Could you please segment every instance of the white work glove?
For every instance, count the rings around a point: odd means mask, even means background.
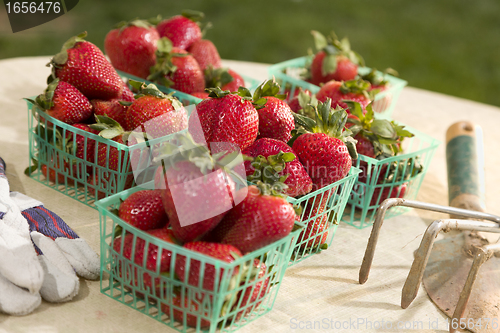
[[[99,279],[99,257],[88,245],[84,240],[79,238],[57,215],[44,207],[42,203],[17,192],[9,192],[9,186],[0,166],[0,311],[15,315],[23,315],[31,312],[41,303],[41,297],[45,300],[51,302],[62,302],[71,300],[79,291],[79,280],[76,274],[88,279]],[[0,165],[4,162],[0,158]]]

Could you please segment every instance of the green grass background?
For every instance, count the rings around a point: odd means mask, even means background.
[[[364,56],[367,66],[382,69],[389,67],[396,69],[409,85],[500,106],[500,0],[467,1],[463,0],[420,1],[370,0],[333,1],[329,0],[287,0],[223,1],[197,0],[169,1],[161,0],[80,0],[79,4],[67,14],[49,23],[15,34],[11,32],[4,6],[0,11],[0,59],[23,56],[50,55],[57,53],[65,40],[82,31],[88,31],[88,40],[103,48],[104,37],[116,22],[137,17],[148,18],[160,14],[164,17],[176,15],[184,9],[192,9],[204,11],[207,20],[213,23],[213,28],[207,32],[206,37],[214,42],[223,58],[269,63],[275,63],[307,54],[307,49],[314,47],[310,31],[314,29],[325,33],[334,30],[339,37],[347,36],[351,42],[352,48]]]

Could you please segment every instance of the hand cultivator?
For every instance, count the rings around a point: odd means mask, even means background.
[[[404,206],[450,214],[451,219],[440,219],[432,222],[426,230],[403,288],[401,303],[402,308],[407,308],[415,298],[422,280],[429,296],[436,305],[451,318],[450,325],[450,332],[454,332],[458,329],[468,329],[474,332],[498,332],[500,324],[500,241],[489,243],[488,238],[500,232],[500,216],[485,213],[483,204],[482,171],[480,166],[481,148],[480,128],[466,122],[459,122],[449,128],[447,134],[447,154],[449,197],[450,207],[396,198],[385,200],[378,209],[369,241],[359,274],[359,281],[362,285],[367,281],[381,227],[387,210],[396,206]],[[463,231],[457,236],[449,237],[436,241],[439,232],[448,232],[452,230]]]

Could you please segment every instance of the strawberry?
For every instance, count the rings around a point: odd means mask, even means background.
[[[385,111],[390,107],[392,100],[392,94],[385,92],[390,89],[390,85],[388,81],[382,76],[378,75],[376,69],[372,69],[369,73],[361,76],[362,79],[367,81],[371,83],[370,91],[374,92],[374,96],[380,93],[386,94],[381,98],[377,98],[372,105],[374,112],[381,113]],[[398,75],[396,71],[389,68],[384,71],[384,74]]]
[[[162,37],[166,37],[172,41],[174,47],[176,47],[185,50],[193,43],[202,38],[202,32],[198,23],[200,21],[204,18],[204,14],[200,12],[185,10],[181,14],[162,21],[157,24],[156,28],[161,38]]]
[[[332,107],[334,108],[338,106],[347,109],[349,113],[348,104],[344,101],[348,100],[357,102],[361,104],[364,109],[373,99],[373,94],[369,92],[370,87],[370,83],[361,79],[342,82],[338,81],[330,81],[322,86],[316,95],[317,100],[321,102],[325,102],[327,98],[331,99]]]
[[[301,96],[305,95],[311,98],[311,93],[308,89],[304,90],[300,87],[295,90],[294,95],[293,97],[289,96],[287,100],[288,105],[289,105],[291,110],[296,113],[304,107],[301,103]]]
[[[83,33],[68,40],[63,46],[61,52],[55,55],[50,62],[52,66],[52,73],[48,80],[50,81],[56,78],[71,84],[89,99],[109,99],[118,98],[123,92],[124,86],[123,82],[111,64],[105,57],[101,50],[93,44],[84,40],[86,33]]]
[[[205,81],[203,72],[194,57],[181,48],[171,46],[172,42],[164,37],[158,43],[157,58],[157,62],[151,69],[151,73],[148,77],[149,80],[180,91],[190,94],[194,92],[202,92],[205,88]]]
[[[92,172],[92,167],[91,163],[94,163],[95,159],[95,151],[96,141],[92,139],[87,136],[80,135],[70,131],[66,131],[66,148],[69,154],[74,155],[74,156],[87,162],[86,165],[86,169],[82,164],[81,166],[81,161],[75,160],[72,161],[73,165],[73,176],[80,178],[85,171],[84,168],[88,172]],[[88,124],[83,124],[79,123],[72,126],[86,132],[94,134],[98,134],[99,132],[91,128]],[[77,168],[79,171],[78,173]]]
[[[242,150],[251,145],[257,137],[259,124],[258,113],[251,101],[251,93],[245,88],[240,88],[238,93],[232,93],[215,88],[210,88],[210,94],[208,98],[200,102],[196,107],[196,112],[191,115],[189,119],[189,130],[196,142],[206,144],[212,149],[227,150],[227,144],[230,143],[236,145]]]
[[[73,124],[82,122],[90,118],[92,114],[92,105],[86,97],[72,85],[59,79],[55,79],[48,85],[43,94],[38,95],[35,100],[28,100],[49,115],[59,120],[68,124]]]
[[[224,270],[225,269],[217,268],[211,264],[206,264],[202,265],[200,261],[191,258],[189,268],[186,267],[187,261],[185,256],[178,254],[175,264],[175,272],[178,278],[182,281],[186,281],[186,276],[188,285],[202,288],[208,291],[217,291],[219,287],[215,285],[216,277],[218,275],[219,284]],[[239,249],[232,245],[207,242],[203,241],[196,241],[184,244],[184,248],[230,263],[238,258],[243,256]],[[201,282],[201,271],[203,271],[203,279]]]
[[[221,60],[220,56],[217,49],[212,41],[204,39],[200,39],[195,41],[187,48],[187,52],[189,52],[196,60],[200,66],[201,70],[204,71],[209,68],[217,69],[222,67]]]
[[[162,201],[160,190],[142,190],[133,193],[120,204],[118,216],[127,223],[142,230],[147,230],[161,228],[166,226],[168,219]]]
[[[373,108],[371,104],[366,107],[366,115],[360,104],[355,102],[347,102],[352,113],[352,117],[347,120],[350,124],[349,128],[357,141],[356,148],[359,154],[376,159],[381,160],[395,156],[402,151],[401,143],[405,137],[413,137],[412,133],[406,130],[395,122],[384,119],[376,119]],[[363,182],[367,182],[368,169],[368,162],[361,160],[358,167],[363,171],[358,177],[358,181]]]
[[[117,99],[123,101],[132,102],[135,100],[134,95],[134,94],[130,89],[128,85],[124,81],[124,85],[123,90],[121,96]]]
[[[167,154],[157,156],[155,160],[161,160],[163,165],[159,167],[161,171],[156,176],[163,175],[163,183],[156,178],[156,183],[161,183],[163,204],[176,239],[182,242],[189,242],[197,240],[216,226],[229,209],[233,208],[234,202],[235,183],[225,169],[224,161],[233,161],[235,153],[219,160],[211,155],[207,147],[203,145],[196,145],[188,134],[178,133],[171,142],[164,143],[163,149]]]
[[[126,128],[126,116],[129,105],[129,103],[123,103],[124,101],[118,99],[106,100],[97,100],[95,99],[90,101],[93,107],[94,113],[96,115],[102,116],[106,116],[116,121],[124,128]]]
[[[370,206],[377,206],[382,203],[385,199],[390,198],[403,198],[406,192],[408,186],[407,182],[397,185],[396,185],[391,188],[391,186],[385,187],[376,187],[371,198],[370,202]]]
[[[275,139],[263,138],[255,141],[253,144],[242,151],[243,154],[254,158],[261,156],[265,158],[267,165],[276,166],[276,157],[280,152],[293,154],[293,159],[286,162],[282,171],[276,172],[275,169],[270,169],[272,173],[277,173],[274,178],[278,179],[283,176],[288,175],[283,183],[289,187],[282,192],[286,195],[294,197],[304,195],[310,192],[312,188],[312,181],[299,160],[295,157],[295,153],[292,148],[283,142]],[[253,161],[245,161],[245,167],[247,178],[250,182],[255,182],[252,176],[257,177],[264,181],[263,173],[260,167],[263,162],[258,160]]]
[[[307,223],[306,227],[299,236],[298,240],[301,242],[300,247],[302,250],[315,249],[319,247],[322,248],[327,241],[328,233],[327,229],[331,226],[328,220],[328,213],[326,212],[328,200],[331,195],[331,189],[323,194],[323,198],[310,198],[307,203],[304,211],[302,221]],[[316,217],[314,219],[307,221],[306,220],[312,217]]]
[[[210,239],[225,244],[230,244],[240,249],[245,254],[254,251],[285,237],[291,232],[295,222],[295,212],[293,206],[271,189],[271,185],[258,182],[257,186],[253,185],[239,191],[248,192],[244,200],[226,214],[222,220],[210,234]]]
[[[232,70],[227,68],[208,68],[204,71],[206,86],[206,88],[219,88],[224,91],[228,90],[229,91],[234,92],[238,91],[239,87],[245,87],[245,82],[243,78],[239,74]]]
[[[330,36],[326,37],[317,31],[311,31],[314,38],[317,51],[311,64],[311,82],[316,85],[333,80],[340,81],[347,81],[355,78],[358,71],[358,65],[364,66],[364,62],[361,56],[355,52],[351,50],[349,40],[345,38],[339,41],[337,37],[333,31]]]
[[[187,112],[179,101],[173,96],[163,94],[154,84],[147,85],[143,83],[131,80],[130,83],[139,90],[135,100],[129,107],[126,114],[126,129],[147,133],[148,137],[157,138],[183,130],[187,127]]]
[[[235,322],[239,321],[241,317],[249,314],[252,310],[257,308],[258,306],[269,292],[269,283],[270,279],[269,276],[266,276],[267,272],[267,268],[265,264],[258,259],[254,259],[253,266],[254,268],[258,269],[258,274],[254,280],[249,281],[252,285],[248,287],[244,290],[241,290],[238,295],[235,303],[232,310],[240,309],[244,309],[236,314]]]
[[[174,320],[187,326],[202,329],[209,329],[211,325],[210,321],[204,318],[198,320],[198,316],[210,317],[210,312],[201,306],[204,301],[205,294],[201,293],[197,293],[188,288],[184,288],[184,292],[178,291],[172,295],[171,303],[161,303],[161,311]],[[173,306],[171,311],[171,305]]]
[[[191,93],[191,95],[200,99],[205,99],[209,97],[209,93],[207,92],[195,92]]]
[[[313,107],[316,117],[316,121],[298,114],[294,114],[297,124],[303,128],[297,130],[292,142],[292,148],[296,153],[300,161],[305,168],[312,180],[314,185],[312,190],[316,190],[338,181],[346,176],[351,168],[352,160],[357,158],[354,142],[350,135],[350,130],[344,129],[347,118],[347,112],[343,109],[331,109],[330,98],[324,103],[318,103],[318,106]]]
[[[287,103],[283,101],[284,95],[278,95],[280,88],[276,81],[272,80],[264,81],[254,92],[253,98],[257,105],[256,108],[259,115],[259,133],[258,138],[271,138],[287,142],[292,138],[291,132],[295,127],[294,119],[290,108]]]
[[[105,52],[109,58],[112,65],[117,69],[123,71],[141,78],[146,79],[150,73],[148,69],[156,63],[156,57],[155,53],[157,48],[157,42],[160,37],[155,27],[146,20],[135,20],[128,22],[121,22],[112,30],[106,35],[104,43]]]
[[[74,180],[55,170],[59,170],[59,161],[57,168],[49,167],[45,164],[41,164],[40,168],[43,175],[51,182],[56,183],[60,185],[63,185],[74,186]],[[66,161],[64,164],[65,168],[63,169],[68,170],[69,166]]]
[[[162,250],[160,256],[158,246],[151,243],[146,247],[146,240],[136,236],[134,249],[134,234],[126,234],[122,240],[121,236],[114,239],[112,245],[114,250],[126,259],[131,260],[145,270],[157,272],[157,260],[160,260],[159,273],[169,272],[172,258],[172,251],[165,249]],[[142,276],[143,285],[138,285],[138,281],[142,280],[138,277],[138,268],[122,261],[118,261],[115,269],[118,270],[117,275],[128,281],[133,280],[135,286],[154,294],[159,294],[159,286],[160,282],[159,278],[155,278],[154,282],[155,286],[153,291],[153,282],[150,274],[146,273]],[[148,229],[147,233],[163,241],[174,244],[177,242],[172,234],[172,231],[166,228]],[[144,257],[146,257],[146,261],[144,265]],[[128,276],[132,274],[132,271],[134,276]]]

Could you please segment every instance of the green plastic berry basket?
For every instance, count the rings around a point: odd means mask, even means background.
[[[155,168],[151,166],[152,150],[155,146],[172,138],[173,134],[143,142],[130,146],[106,139],[55,119],[27,101],[28,107],[29,166],[27,170],[31,178],[95,209],[94,201],[122,191],[136,184],[142,184],[151,180],[154,175]],[[81,143],[85,149],[90,151],[89,155],[85,154],[83,158],[77,157],[76,152],[71,142],[82,139]],[[116,168],[109,168],[109,156],[112,151],[118,155]],[[99,148],[105,157],[106,163],[97,164]],[[69,138],[69,141],[62,138]]]
[[[121,201],[142,188],[135,187],[96,202],[100,215],[100,234],[101,264],[100,287],[102,293],[180,332],[233,332],[269,312],[273,306],[300,230],[295,230],[282,239],[260,249],[249,253],[230,263],[225,262],[159,239],[126,223],[114,213],[119,206]],[[126,234],[133,238],[132,253],[139,247],[147,253],[156,247],[158,253],[170,254],[170,263],[163,262],[157,254],[152,264],[146,265],[147,257],[141,258],[130,255],[124,255],[123,242],[116,237],[123,238]],[[186,282],[193,264],[199,264],[199,282]],[[246,268],[257,260],[265,265],[264,273],[257,274]],[[176,272],[176,264],[185,267],[184,279],[180,280]],[[203,282],[205,274],[213,279],[214,283],[211,287]],[[259,297],[245,299],[240,296],[246,293],[254,294]],[[186,266],[178,263],[178,258],[185,258]],[[139,241],[144,243],[137,245]]]
[[[120,76],[125,79],[131,79],[149,84],[155,84],[159,90],[167,94],[171,93],[181,101],[184,105],[197,104],[202,101],[202,99],[180,91],[165,87],[165,86],[161,85],[133,75],[127,73],[119,70],[117,70]],[[260,84],[261,82],[258,80],[242,74],[239,75],[244,79],[246,87],[253,93]]]
[[[296,206],[301,208],[300,222],[304,224],[304,229],[299,236],[291,257],[289,265],[292,266],[305,259],[331,246],[338,224],[346,206],[349,197],[360,172],[358,168],[353,166],[346,177],[336,182],[299,198],[287,197],[287,201]]]
[[[313,58],[309,56],[308,56],[293,59],[272,65],[268,69],[268,73],[270,77],[275,77],[281,86],[281,93],[285,93],[285,88],[290,96],[294,96],[296,89],[300,88],[308,90],[315,94],[319,91],[320,87],[301,79],[302,75],[306,73],[309,66]],[[389,118],[392,114],[402,89],[407,85],[407,81],[401,79],[390,75],[377,72],[381,76],[382,76],[389,82],[390,88],[377,94],[374,99],[373,104],[373,108],[379,117]],[[360,67],[357,71],[362,75],[369,73],[371,69],[367,67]]]
[[[163,86],[133,75],[127,73],[119,70],[116,70],[118,73],[125,81],[130,79],[148,84],[153,84],[161,91],[166,94],[171,94],[175,97],[182,102],[182,104],[186,106],[189,105],[195,105],[199,103],[201,99],[186,93]]]
[[[362,172],[355,183],[341,220],[359,229],[372,226],[376,211],[380,204],[387,198],[404,198],[412,200],[416,199],[420,187],[436,150],[441,142],[409,126],[404,127],[415,135],[411,138],[405,138],[403,142],[403,154],[380,160],[374,159],[360,154],[355,164]],[[397,216],[409,211],[409,207],[396,207],[386,213],[386,218]]]

